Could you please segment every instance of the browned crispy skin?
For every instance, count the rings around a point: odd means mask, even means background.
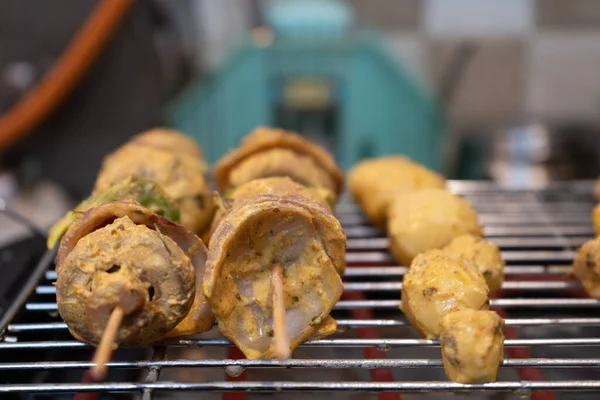
[[[123,201],[105,204],[89,209],[69,229],[62,239],[56,259],[57,279],[57,301],[60,313],[75,337],[90,344],[97,344],[112,311],[117,306],[123,307],[126,315],[117,334],[117,343],[146,344],[162,339],[167,333],[172,336],[205,331],[213,325],[214,318],[201,290],[207,250],[203,243],[190,231],[155,214],[134,201]]]
[[[284,286],[287,330],[292,349],[309,338],[327,335],[335,331],[335,323],[328,315],[343,291],[341,276],[344,270],[345,235],[339,223],[327,208],[304,197],[266,195],[240,202],[223,218],[212,237],[203,290],[218,320],[220,332],[235,343],[248,358],[273,358],[275,354],[273,339],[271,288],[271,273],[274,265],[281,265],[284,269]]]
[[[224,192],[234,186],[232,182],[232,172],[245,161],[262,153],[278,149],[293,152],[299,157],[303,156],[312,159],[313,163],[329,176],[330,183],[325,188],[332,190],[336,195],[341,192],[343,181],[343,172],[336,164],[333,158],[324,149],[294,133],[278,129],[261,127],[255,130],[243,140],[240,146],[228,154],[218,162],[215,168],[215,176],[218,189]],[[312,173],[304,177],[299,172],[294,175],[300,175],[296,178],[309,182],[298,181],[300,183],[312,183],[315,178]],[[270,176],[286,176],[291,171],[286,170],[282,172],[272,171]],[[252,174],[247,177],[250,179],[263,178],[268,176]],[[280,167],[287,167],[287,164],[280,164]],[[311,165],[302,160],[305,166]],[[319,185],[323,183],[319,179]],[[242,183],[238,181],[238,185]]]

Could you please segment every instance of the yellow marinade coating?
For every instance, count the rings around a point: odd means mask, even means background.
[[[488,297],[489,289],[483,277],[477,268],[467,258],[460,256],[456,257],[436,249],[417,255],[403,279],[401,298],[401,310],[414,328],[427,338],[434,338],[439,337],[440,329],[440,320],[445,314],[465,309],[485,310],[489,308],[489,301]]]
[[[600,236],[587,242],[579,249],[572,265],[572,273],[580,280],[586,291],[592,298],[600,299]]]
[[[449,244],[455,237],[465,234],[471,234],[475,236],[482,236],[482,230],[476,213],[467,200],[441,189],[429,188],[400,195],[391,203],[388,224],[388,234],[391,252],[397,262],[403,265],[410,265],[411,261],[419,254],[431,249],[439,249]]]
[[[485,278],[490,290],[495,290],[500,288],[504,280],[504,261],[501,256],[500,251],[497,246],[486,240],[481,237],[468,234],[455,237],[450,244],[442,249],[445,251],[457,255],[463,255],[474,263]]]
[[[499,368],[503,361],[504,349],[504,336],[503,331],[504,321],[493,311],[465,309],[447,314],[442,317],[440,323],[440,340],[444,369],[450,381],[467,384],[495,382]]]
[[[370,221],[376,226],[383,229],[388,215],[388,208],[392,201],[400,194],[424,188],[445,188],[445,179],[441,176],[419,164],[403,156],[388,156],[379,158],[363,160],[350,170],[348,176],[348,185],[351,193]]]

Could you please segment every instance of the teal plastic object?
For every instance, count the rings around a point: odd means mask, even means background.
[[[404,154],[438,172],[441,167],[441,142],[445,124],[444,112],[433,94],[389,54],[379,36],[368,34],[349,40],[279,40],[267,47],[259,47],[247,41],[235,49],[219,70],[210,78],[193,84],[168,107],[167,123],[173,127],[187,133],[201,145],[209,162],[215,162],[230,149],[238,145],[242,137],[258,126],[275,126],[278,82],[293,78],[323,78],[336,82],[338,95],[335,96],[339,110],[335,154],[340,165],[347,169],[363,158],[394,154]]]

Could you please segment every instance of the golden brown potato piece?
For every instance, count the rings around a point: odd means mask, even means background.
[[[105,158],[94,188],[94,193],[101,193],[115,182],[130,175],[134,175],[152,180],[158,184],[173,201],[180,211],[181,223],[196,233],[200,233],[209,227],[214,210],[214,205],[211,193],[202,172],[204,167],[199,159],[192,157],[183,157],[165,150],[147,146],[141,146],[130,142]]]
[[[440,330],[440,320],[445,314],[465,309],[485,310],[489,308],[488,294],[489,290],[484,278],[478,270],[469,260],[462,256],[452,256],[440,250],[432,250],[416,256],[408,272],[404,277],[401,295],[401,311],[405,314],[411,325],[427,338],[435,338],[439,336]]]
[[[573,262],[572,272],[581,282],[588,294],[593,298],[600,299],[600,236],[587,242],[580,248]]]
[[[168,151],[175,154],[183,154],[203,160],[203,155],[200,149],[193,140],[182,133],[173,129],[163,128],[155,128],[141,133],[133,137],[129,142],[148,146]]]
[[[592,221],[594,229],[595,234],[596,236],[600,236],[600,204],[599,204],[594,207],[592,214]]]
[[[440,323],[440,339],[444,368],[447,376],[451,381],[466,384],[495,382],[499,368],[503,361],[504,349],[504,336],[503,331],[504,321],[494,311],[486,311],[467,309],[447,314],[442,317]]]
[[[477,214],[466,200],[441,189],[423,189],[418,191],[402,194],[392,202],[389,209],[388,232],[391,252],[397,262],[403,265],[409,265],[415,256],[428,250],[442,248],[451,242],[454,238],[463,234],[482,235],[482,229],[478,221]]]
[[[276,264],[284,269],[283,286],[287,331],[291,350],[309,338],[322,336],[335,331],[335,324],[328,316],[344,290],[341,278],[344,270],[345,235],[337,219],[324,206],[303,197],[266,195],[237,204],[221,221],[212,237],[203,288],[204,292],[218,321],[219,331],[237,345],[248,359],[273,358],[276,354],[273,336],[272,272]]]
[[[500,289],[504,280],[504,261],[497,246],[480,237],[469,234],[458,236],[447,246],[443,250],[452,254],[459,255],[463,255],[474,263],[485,278],[487,284],[491,290]]]
[[[320,186],[330,190],[337,195],[341,192],[343,181],[343,173],[329,153],[319,146],[294,133],[272,128],[260,127],[244,138],[239,148],[235,149],[219,161],[215,167],[215,177],[217,185],[220,191],[225,192],[231,188],[253,179],[275,176],[288,176],[303,184],[311,186]],[[284,152],[273,152],[273,150],[287,150]]]
[[[389,156],[380,158],[364,160],[351,169],[348,175],[348,182],[349,188],[354,198],[361,207],[371,223],[384,230],[387,218],[388,208],[393,199],[402,193],[424,188],[445,188],[445,179],[437,174],[403,156]]]

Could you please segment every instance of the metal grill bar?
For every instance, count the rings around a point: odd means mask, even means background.
[[[589,326],[600,325],[600,318],[520,318],[516,319],[505,319],[505,326],[514,326],[518,327],[529,326]],[[347,320],[338,318],[337,323],[338,327],[346,328],[347,327],[353,328],[358,327],[400,327],[409,326],[408,322],[403,320],[383,319],[361,320],[353,319]],[[30,323],[28,324],[12,324],[8,326],[7,330],[12,333],[63,330],[67,330],[66,323]]]
[[[559,281],[555,282],[508,281],[503,284],[502,289],[507,290],[519,289],[520,290],[564,290],[581,289],[582,285],[578,282]],[[402,282],[360,282],[356,283],[345,283],[343,288],[347,291],[352,291],[377,292],[390,291],[397,292],[402,289]],[[37,294],[52,295],[56,294],[56,288],[53,286],[39,286],[35,289]]]
[[[408,368],[443,367],[442,360],[438,359],[308,359],[293,359],[284,361],[270,360],[233,360],[229,359],[217,360],[205,360],[175,359],[177,360],[153,361],[112,361],[106,364],[111,368],[152,368],[156,369],[165,368],[225,368],[230,367],[253,368],[307,368],[346,369]],[[600,367],[600,359],[595,358],[585,359],[551,358],[532,358],[530,359],[512,359],[504,360],[502,366],[507,367],[538,367],[553,368],[576,367]],[[25,370],[54,369],[87,369],[94,365],[92,362],[58,361],[54,362],[42,362],[8,363],[0,364],[0,370],[10,370],[14,369]]]
[[[349,339],[335,338],[333,339],[324,339],[308,341],[300,345],[303,347],[338,347],[352,348],[373,347],[382,350],[388,350],[394,348],[420,346],[439,346],[439,341],[434,339],[391,339],[387,338],[379,339]],[[600,338],[556,338],[554,339],[508,339],[504,342],[506,347],[549,346],[600,346]],[[48,349],[69,348],[85,348],[89,346],[74,340],[68,341],[13,342],[15,343],[6,342],[0,343],[0,350]],[[164,346],[179,347],[213,347],[230,346],[233,344],[225,339],[204,339],[192,340],[181,339],[165,342]]]
[[[496,299],[490,300],[490,307],[514,308],[533,307],[545,308],[562,307],[596,307],[600,306],[600,300],[592,299],[575,299],[567,298],[545,299]],[[353,301],[341,300],[335,305],[334,310],[346,310],[358,308],[389,309],[397,309],[400,305],[400,300],[369,300]],[[27,303],[25,308],[29,311],[58,311],[57,303]]]
[[[137,392],[147,389],[158,391],[164,390],[191,391],[211,391],[224,392],[229,391],[252,392],[269,392],[276,393],[284,391],[345,392],[382,392],[386,391],[401,392],[454,392],[458,393],[469,392],[513,392],[525,397],[534,391],[546,390],[557,391],[591,391],[600,389],[600,381],[587,380],[536,382],[531,381],[511,382],[498,382],[483,384],[466,385],[448,382],[301,382],[274,381],[270,382],[211,382],[191,383],[169,382],[145,383],[116,383],[94,384],[26,384],[0,385],[0,393],[41,393],[64,392],[96,392],[100,391],[121,392]]]

